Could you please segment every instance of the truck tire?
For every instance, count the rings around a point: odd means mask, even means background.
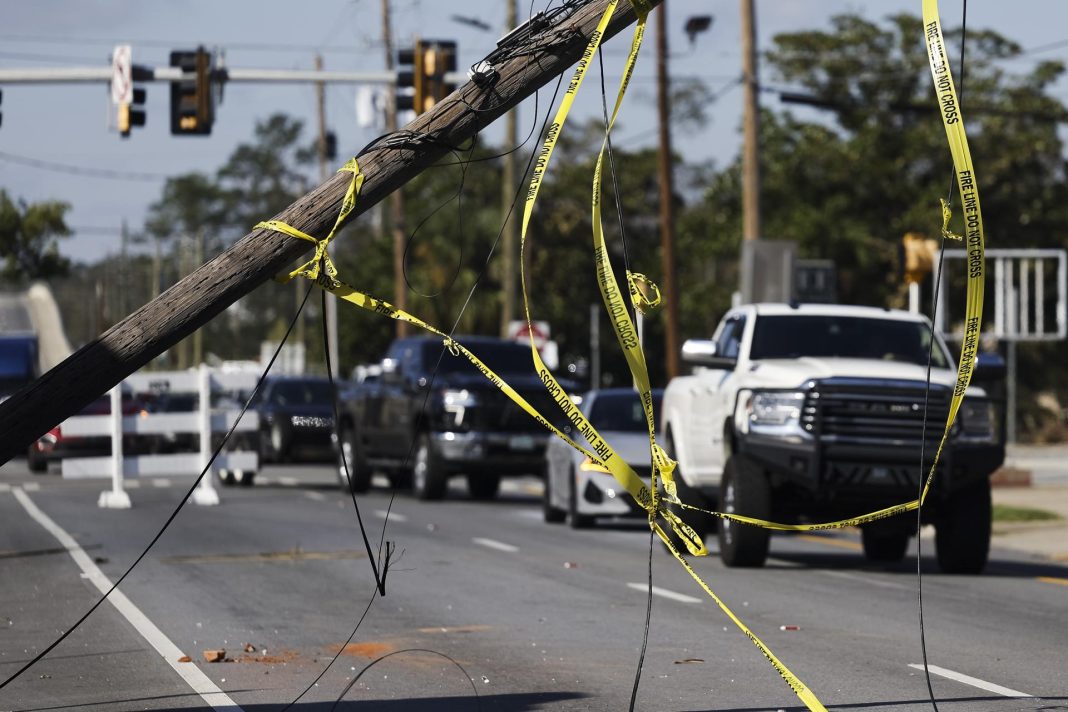
[[[27,454],[27,463],[29,470],[35,474],[42,474],[47,473],[48,467],[48,462],[46,458],[38,453],[36,451],[32,445]]]
[[[902,560],[906,553],[910,536],[908,534],[888,533],[865,525],[861,530],[863,550],[867,560],[875,562],[897,562]]]
[[[985,567],[989,553],[992,514],[991,487],[988,478],[953,493],[943,505],[941,514],[936,521],[935,545],[939,566],[943,572],[953,574],[980,574]]]
[[[770,490],[767,476],[760,469],[750,466],[739,455],[731,455],[725,464],[720,486],[720,502],[724,512],[749,516],[767,520],[770,516]],[[765,563],[770,545],[770,531],[764,528],[722,520],[719,526],[718,537],[721,560],[728,567],[762,567]]]
[[[575,473],[574,474],[573,468],[569,475],[569,503],[568,514],[569,526],[573,529],[586,529],[591,528],[595,522],[594,516],[584,515],[578,512],[578,497]]]
[[[557,507],[552,504],[552,475],[549,467],[546,463],[543,479],[544,483],[542,504],[543,514],[543,518],[546,523],[558,524],[564,522],[567,516],[567,512],[563,509]]]
[[[412,475],[412,485],[415,496],[422,500],[439,500],[444,497],[447,487],[447,477],[434,451],[428,433],[421,433],[418,437],[416,448],[413,458]]]
[[[367,464],[354,430],[350,425],[342,428],[340,434],[337,459],[337,469],[339,482],[342,489],[354,493],[365,493],[370,488],[371,472]]]
[[[469,496],[474,500],[492,500],[497,496],[500,485],[500,475],[480,475],[468,474],[466,477]]]
[[[261,465],[267,463],[273,462],[277,459],[277,455],[274,451],[272,447],[270,430],[266,427],[262,427],[259,432],[258,445],[258,460]]]

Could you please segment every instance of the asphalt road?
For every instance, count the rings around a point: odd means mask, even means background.
[[[269,468],[253,488],[223,488],[220,507],[185,506],[168,531],[121,586],[118,607],[108,601],[46,658],[0,692],[0,710],[143,710],[213,709],[281,710],[321,673],[339,649],[339,659],[293,710],[326,710],[360,671],[340,710],[626,710],[642,641],[649,534],[642,523],[617,523],[584,532],[541,522],[537,479],[511,481],[499,502],[470,503],[458,481],[446,502],[428,504],[398,495],[385,534],[397,547],[383,598],[374,598],[374,582],[349,497],[335,488],[329,467]],[[855,532],[836,536],[777,536],[768,567],[754,571],[725,570],[713,556],[694,565],[728,606],[832,709],[930,710],[921,662],[914,563],[875,568],[864,564]],[[19,462],[0,467],[0,680],[5,679],[67,628],[99,598],[97,569],[112,582],[122,574],[185,495],[188,479],[146,481],[130,491],[134,508],[123,511],[97,509],[96,498],[104,483],[31,476]],[[925,555],[923,596],[929,661],[945,672],[932,678],[939,710],[1068,710],[1068,626],[1068,568],[1035,562],[1015,553],[996,550],[986,576],[954,577],[937,574]],[[642,710],[800,710],[799,701],[762,655],[658,544],[652,548],[654,586],[652,621],[637,707]],[[390,493],[378,488],[358,502],[376,548]],[[228,662],[206,663],[201,654],[207,649],[225,649]],[[71,557],[56,534],[68,533],[84,554]],[[341,648],[370,602],[372,606],[349,646]]]

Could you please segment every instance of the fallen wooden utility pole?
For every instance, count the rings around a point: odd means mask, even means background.
[[[255,230],[87,345],[0,405],[0,464],[25,451],[33,441],[205,323],[311,249],[311,243],[268,230]],[[488,56],[497,78],[477,83],[472,80],[396,134],[386,136],[358,158],[365,180],[350,220],[371,207],[443,156],[451,146],[459,146],[577,61],[610,0],[592,0],[543,28],[538,23],[505,39],[500,50]],[[325,235],[336,218],[351,174],[337,174],[275,216],[310,235]],[[607,39],[636,21],[635,11],[627,0],[622,0],[604,34]],[[653,7],[662,0],[646,0]]]

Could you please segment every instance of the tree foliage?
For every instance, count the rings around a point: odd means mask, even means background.
[[[4,260],[3,275],[5,279],[14,282],[22,282],[37,279],[46,279],[66,275],[69,269],[69,261],[60,254],[58,243],[60,238],[68,236],[72,233],[65,223],[65,216],[71,205],[60,201],[49,201],[31,204],[21,200],[15,202],[5,190],[0,190],[0,257]]]

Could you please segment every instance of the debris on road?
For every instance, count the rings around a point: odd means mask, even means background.
[[[203,656],[206,662],[212,663],[221,662],[225,660],[226,653],[224,649],[211,649],[203,651]]]
[[[781,631],[799,631],[801,626],[794,625],[781,625],[780,628]]]
[[[694,658],[687,658],[683,659],[674,661],[674,664],[678,665],[681,664],[690,664],[705,663],[704,659]]]
[[[182,656],[178,658],[178,663],[188,663],[192,662],[192,661],[191,657],[187,655]]]
[[[256,646],[250,643],[246,643],[244,646],[244,651],[247,653],[252,653],[256,652]]]
[[[565,562],[564,563],[564,568],[569,569],[577,568],[578,564],[574,562],[567,561]]]

